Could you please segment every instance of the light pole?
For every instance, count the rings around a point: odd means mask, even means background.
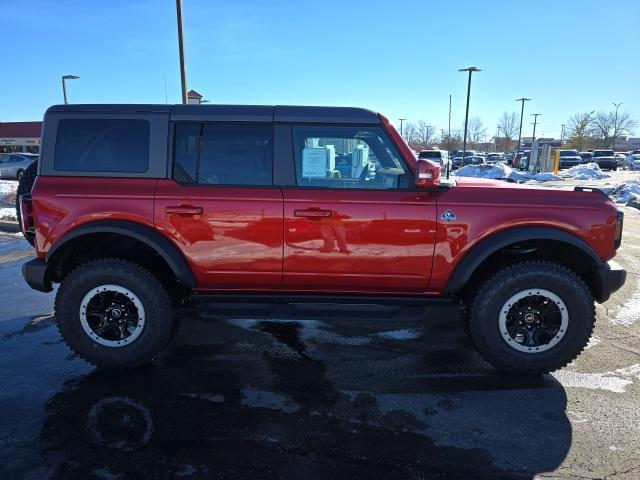
[[[74,75],[66,75],[62,76],[62,84],[63,90],[64,104],[68,104],[69,103],[67,97],[66,84],[66,80],[71,80],[78,79],[81,77]]]
[[[561,127],[561,135],[560,144],[560,148],[562,148],[564,137],[565,129],[566,125],[564,124],[562,124]]]
[[[403,132],[403,124],[406,119],[407,118],[401,118],[397,119],[400,121],[400,134],[404,139]]]
[[[518,99],[515,101],[519,101],[522,103],[521,110],[520,126],[519,131],[519,135],[517,147],[517,154],[520,150],[521,140],[522,129],[523,119],[524,108],[524,104],[526,101],[530,101],[531,99],[523,97]]]
[[[186,71],[184,49],[183,27],[182,14],[182,0],[176,0],[177,19],[178,33],[179,51],[180,63],[181,83],[182,93],[182,104],[188,104]]]
[[[447,139],[448,149],[446,150],[450,151],[451,149],[451,114],[452,100],[452,96],[450,93],[449,98],[449,107],[448,128],[448,135]]]
[[[618,130],[618,126],[617,122],[618,118],[618,110],[622,102],[618,103],[611,103],[616,107],[615,114],[614,127],[613,138],[612,149],[615,150],[615,143],[617,135]]]
[[[530,115],[534,116],[533,128],[532,145],[533,147],[533,143],[535,140],[536,131],[537,121],[537,117],[541,115],[540,113],[535,113]]]
[[[467,133],[468,121],[469,105],[470,99],[471,81],[472,73],[481,71],[482,70],[474,66],[473,66],[457,70],[460,72],[468,72],[468,84],[467,93],[466,108],[464,128],[463,146],[462,165],[464,167],[466,153]]]
[[[497,126],[497,134],[495,138],[495,144],[496,152],[498,152],[499,151],[498,142],[500,131],[500,126]]]

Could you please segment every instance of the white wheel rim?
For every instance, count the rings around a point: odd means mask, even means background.
[[[501,308],[498,320],[498,326],[502,339],[512,348],[521,352],[534,354],[546,351],[557,345],[566,334],[569,321],[568,311],[566,305],[562,299],[554,293],[544,289],[527,289],[515,294],[506,301]],[[551,304],[560,316],[560,322],[553,334],[549,334],[548,328],[541,330],[540,321],[540,315],[535,313],[535,307],[533,307],[534,312],[524,310],[524,316],[519,314],[523,311],[520,306],[522,300],[530,297],[533,301],[543,298],[552,303],[544,307],[549,309]],[[532,336],[539,333],[542,330],[549,338],[548,342],[542,343],[531,342]],[[527,342],[520,341],[522,334]]]
[[[132,291],[122,286],[110,284],[105,284],[91,289],[82,299],[79,311],[80,320],[82,327],[85,332],[92,340],[101,345],[114,348],[123,347],[130,344],[138,338],[142,332],[145,324],[145,311],[141,301]],[[126,330],[126,335],[121,338],[112,340],[104,337],[92,327],[89,318],[93,315],[90,308],[88,314],[88,308],[93,300],[106,293],[120,294],[138,310],[135,313],[136,319],[135,325],[123,325]],[[122,309],[118,305],[113,306],[109,306],[110,310],[109,317],[113,317],[116,322],[122,314]],[[121,328],[119,325],[112,328]],[[114,315],[119,312],[116,319]],[[104,314],[108,314],[105,310]]]

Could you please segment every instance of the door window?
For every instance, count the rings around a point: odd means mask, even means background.
[[[175,125],[175,144],[173,178],[182,184],[272,186],[273,150],[273,129],[271,125],[248,124],[207,124],[186,123]]]
[[[313,187],[359,189],[393,189],[406,186],[407,180],[406,170],[399,154],[381,127],[321,126],[295,126],[293,130],[295,151],[297,185],[303,187]]]

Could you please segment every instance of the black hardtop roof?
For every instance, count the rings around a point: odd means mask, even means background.
[[[48,109],[46,113],[121,113],[125,114],[144,113],[170,113],[171,120],[186,121],[231,121],[278,122],[331,123],[349,123],[378,124],[380,120],[377,113],[367,109],[351,107],[249,105],[185,104],[170,105],[162,104],[69,104],[67,105],[54,105]]]

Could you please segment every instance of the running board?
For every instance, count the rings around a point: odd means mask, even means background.
[[[283,294],[243,294],[221,293],[205,293],[195,292],[190,295],[191,301],[210,303],[253,303],[276,304],[347,304],[370,305],[396,305],[419,306],[445,306],[454,304],[453,298],[443,297],[419,297],[397,296],[335,295]]]

